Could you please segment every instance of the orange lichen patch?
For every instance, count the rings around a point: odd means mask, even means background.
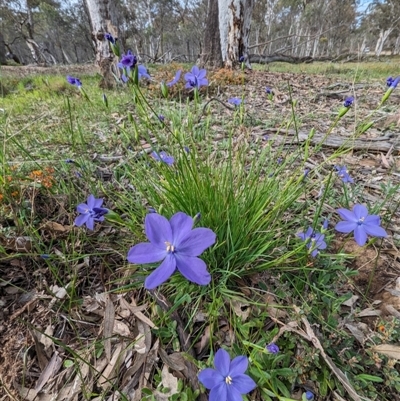
[[[45,167],[44,170],[34,170],[30,173],[28,177],[36,182],[41,184],[42,185],[46,188],[50,188],[52,187],[54,183],[54,179],[53,174],[55,170],[51,167]]]
[[[36,179],[43,176],[43,171],[41,170],[34,170],[29,174],[29,178],[34,179]]]

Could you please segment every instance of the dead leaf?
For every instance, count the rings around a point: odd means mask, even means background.
[[[241,318],[244,323],[248,318],[250,314],[251,310],[250,306],[248,303],[244,303],[238,300],[235,299],[231,301],[231,303],[232,307],[236,315]]]
[[[121,336],[127,337],[130,336],[131,333],[129,327],[124,323],[118,320],[116,320],[114,321],[113,334],[117,334]]]
[[[371,347],[371,351],[383,354],[391,358],[395,359],[400,360],[400,346],[393,345],[389,344],[382,344]]]

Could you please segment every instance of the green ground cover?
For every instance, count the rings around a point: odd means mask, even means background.
[[[351,143],[374,132],[376,122],[396,111],[396,89],[386,87],[386,77],[396,74],[396,63],[277,65],[256,67],[254,72],[207,71],[208,84],[195,91],[186,89],[183,77],[163,97],[159,82],[171,80],[179,67],[188,72],[192,66],[149,67],[153,80],[119,84],[115,90],[103,91],[98,87],[99,75],[80,72],[81,88],[68,84],[65,75],[40,73],[23,76],[1,69],[3,95],[0,99],[0,299],[4,318],[0,378],[4,394],[14,399],[60,399],[181,400],[208,399],[210,393],[198,380],[198,373],[213,366],[218,349],[249,359],[247,373],[257,387],[242,398],[249,400],[395,400],[400,389],[398,361],[399,319],[377,312],[374,283],[383,268],[396,267],[394,261],[381,266],[382,255],[397,248],[394,225],[398,215],[397,157],[387,169],[374,198],[369,194],[369,181],[344,166],[349,154],[354,155]],[[193,255],[204,261],[209,277],[195,275],[204,267],[193,259],[177,272],[165,272],[153,289],[146,280],[163,258],[129,254],[135,245],[149,241],[166,243],[167,258],[179,256],[178,230],[187,233],[191,217],[199,238],[190,242]],[[363,208],[357,216],[357,235],[338,233],[338,222],[353,218],[350,212],[337,213],[338,209],[353,210],[354,205],[363,205],[370,215],[380,216],[369,221]],[[344,99],[321,101],[318,95],[336,83],[350,85]],[[359,259],[372,253],[364,282],[357,281]],[[90,216],[83,205],[91,194],[104,202]],[[169,218],[182,211],[187,217],[173,226],[173,237],[167,236]],[[343,143],[335,148],[325,148],[325,140],[342,132]],[[355,83],[371,85],[375,97],[354,90]],[[205,228],[215,233],[215,241],[198,245],[210,232],[196,229]],[[342,101],[350,96],[356,98],[346,108]],[[365,149],[360,160],[367,158]]]

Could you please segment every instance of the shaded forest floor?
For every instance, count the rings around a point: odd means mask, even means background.
[[[208,71],[209,87],[201,90],[199,103],[179,85],[172,87],[167,100],[160,97],[159,81],[170,81],[179,65],[149,68],[154,81],[140,84],[151,109],[134,101],[131,93],[122,87],[106,92],[109,107],[105,107],[92,66],[63,67],[52,70],[30,67],[5,67],[0,70],[4,95],[0,100],[1,138],[0,249],[0,399],[20,400],[193,400],[199,395],[198,370],[210,365],[209,353],[223,346],[233,355],[250,355],[250,374],[259,385],[247,400],[300,399],[307,389],[315,394],[315,400],[400,400],[400,347],[400,271],[399,252],[400,224],[399,197],[400,175],[400,92],[396,89],[385,104],[371,115],[386,91],[386,77],[398,73],[395,63],[377,67],[321,64],[321,74],[310,74],[305,66],[295,66],[305,72],[289,72],[293,66],[258,67],[253,71]],[[299,194],[282,215],[282,223],[270,222],[274,229],[271,248],[239,275],[224,279],[223,269],[212,268],[219,281],[209,290],[200,290],[178,278],[154,292],[144,291],[142,267],[129,265],[125,258],[129,247],[143,239],[143,220],[149,206],[171,214],[175,202],[168,197],[174,179],[164,167],[148,173],[152,150],[165,150],[176,157],[179,172],[184,172],[184,144],[199,160],[216,162],[216,172],[237,155],[233,179],[247,175],[258,157],[264,163],[258,181],[275,180],[277,194],[293,176],[307,171],[303,190],[298,180]],[[350,208],[358,202],[367,206],[371,214],[379,214],[388,236],[359,247],[350,235],[335,233],[338,207]],[[96,225],[94,233],[74,226],[75,208],[91,193],[104,198],[106,207],[117,212],[125,223],[111,221]],[[323,218],[329,218],[328,247],[316,258],[310,257],[295,235],[310,225],[320,225]],[[76,88],[65,83],[65,74],[79,76],[91,101],[87,103]],[[348,95],[356,98],[353,106],[332,130],[332,124]],[[201,226],[211,221],[209,208],[187,203],[188,213],[202,212]],[[355,184],[344,184],[335,172],[334,165],[345,165]],[[158,195],[142,190],[136,175],[160,187]],[[278,356],[265,353],[265,345],[274,342],[281,348]],[[278,261],[275,268],[259,269],[267,255]],[[354,135],[361,122],[375,122],[363,135]],[[227,102],[232,97],[242,98],[244,106],[236,107]],[[232,222],[240,226],[242,216],[232,216]],[[206,260],[211,267],[214,261],[211,250]],[[270,87],[275,95],[268,97],[264,88]],[[162,123],[156,116],[161,114],[166,118]]]

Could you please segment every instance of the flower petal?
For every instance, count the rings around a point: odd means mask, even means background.
[[[227,395],[227,384],[223,381],[216,386],[211,389],[209,396],[209,401],[226,401],[228,400]]]
[[[93,217],[90,217],[90,215],[86,222],[86,227],[90,230],[94,230],[94,221]]]
[[[380,226],[380,217],[377,215],[368,215],[364,220],[364,224],[367,225],[371,225],[369,224],[376,225]]]
[[[336,210],[337,212],[343,220],[345,220],[353,222],[357,222],[358,220],[352,211],[342,208]]]
[[[166,281],[174,272],[176,268],[176,260],[172,253],[167,255],[167,256],[158,268],[151,273],[146,279],[144,285],[146,289],[150,290],[155,288]]]
[[[167,255],[166,247],[162,248],[158,247],[151,243],[140,243],[130,248],[128,252],[127,260],[131,263],[141,264],[146,263],[153,263],[163,260]]]
[[[167,248],[166,242],[170,242],[172,245],[172,231],[171,226],[168,220],[163,216],[159,214],[155,213],[151,213],[146,215],[145,222],[145,231],[146,235],[150,241],[152,243],[156,246],[162,248],[162,247]]]
[[[219,383],[224,382],[224,377],[217,371],[213,369],[209,368],[203,370],[198,374],[198,378],[199,380],[207,389],[211,389],[219,384]]]
[[[363,205],[359,204],[355,204],[357,205],[354,205],[353,210],[355,216],[357,220],[359,220],[368,216],[368,212],[367,208]]]
[[[189,234],[192,228],[193,224],[193,219],[186,214],[182,212],[178,212],[171,217],[170,222],[171,227],[172,231],[172,240],[174,245],[179,249],[179,245]]]
[[[84,214],[88,212],[89,208],[87,204],[86,203],[82,203],[77,206],[77,210],[79,213],[83,213]]]
[[[95,197],[94,206],[93,208],[99,208],[101,207],[103,203],[103,199],[102,198],[96,199]]]
[[[93,209],[94,206],[95,208],[95,201],[96,199],[93,194],[89,195],[89,196],[87,200],[87,204],[89,209]]]
[[[193,81],[195,80],[195,76],[190,72],[189,72],[184,75],[184,79],[187,81]]]
[[[208,86],[208,79],[204,78],[199,80],[198,81],[198,85],[201,86]]]
[[[349,233],[356,229],[358,226],[356,222],[348,221],[341,221],[336,224],[335,229],[336,230],[342,233]]]
[[[357,226],[354,230],[354,238],[358,245],[361,246],[365,245],[365,244],[367,240],[367,234],[364,228],[364,225],[357,225]]]
[[[240,374],[232,377],[232,386],[238,390],[241,394],[246,394],[253,390],[257,387],[257,385],[253,379],[247,375],[245,374]]]
[[[377,225],[371,224],[363,224],[364,229],[366,233],[372,236],[379,237],[387,237],[387,234],[385,230],[381,227]]]
[[[198,67],[196,65],[192,67],[191,72],[195,77],[198,77],[199,73],[200,72]]]
[[[242,396],[243,392],[233,385],[233,381],[231,385],[227,385],[227,401],[243,401],[243,397]]]
[[[90,216],[89,214],[82,214],[78,216],[77,216],[74,222],[75,225],[79,227],[86,223]]]
[[[211,229],[205,228],[194,228],[179,245],[177,249],[180,255],[191,256],[199,256],[202,252],[215,243],[216,239],[216,235]]]
[[[206,77],[206,73],[207,73],[205,69],[200,69],[197,75],[198,80],[201,80],[205,78]]]
[[[178,253],[175,253],[177,267],[180,272],[184,277],[190,281],[200,285],[205,285],[209,284],[211,280],[211,276],[207,270],[207,267],[204,261],[196,257],[186,256],[187,255],[182,256]]]
[[[215,355],[214,361],[214,365],[218,372],[224,377],[228,376],[229,372],[230,364],[230,357],[229,353],[225,350],[221,348],[220,348]]]
[[[247,370],[248,364],[248,358],[244,356],[238,356],[233,359],[230,365],[229,374],[232,378],[237,375],[242,374]]]

